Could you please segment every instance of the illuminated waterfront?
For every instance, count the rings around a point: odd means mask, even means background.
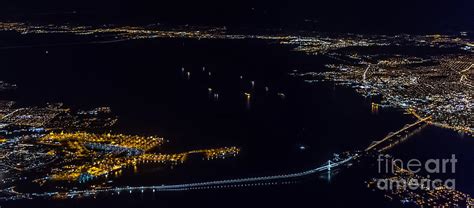
[[[45,161],[41,164],[23,162],[17,169],[48,165],[58,154],[71,160],[79,158],[96,161],[56,169],[49,176],[67,184],[48,186],[48,177],[34,182],[45,186],[39,190],[30,190],[24,185],[13,190],[46,193],[43,189],[53,188],[63,193],[82,193],[79,189],[86,188],[81,183],[70,185],[68,181],[79,181],[83,179],[98,190],[104,189],[114,194],[105,196],[130,199],[136,194],[143,196],[158,191],[160,184],[177,185],[178,189],[168,189],[164,191],[180,191],[183,184],[206,183],[227,190],[229,184],[211,183],[229,180],[291,174],[321,166],[336,153],[364,149],[376,139],[388,145],[379,149],[386,151],[398,142],[398,133],[390,136],[389,132],[405,132],[404,124],[421,124],[412,110],[406,116],[404,111],[377,104],[379,100],[361,97],[349,88],[328,82],[313,85],[287,74],[294,68],[309,68],[315,65],[323,67],[324,63],[313,63],[310,57],[280,49],[278,45],[267,45],[257,40],[246,46],[230,40],[177,39],[139,40],[101,45],[85,45],[48,48],[47,56],[42,49],[4,50],[6,65],[20,70],[8,72],[4,80],[17,84],[18,89],[5,93],[5,100],[13,100],[23,106],[18,108],[5,102],[3,122],[16,130],[7,130],[5,152],[16,151],[18,155],[4,154],[13,160],[27,158]],[[283,181],[255,181],[232,188],[243,188],[251,194],[253,188],[266,190],[261,197],[266,198],[272,194],[297,199],[300,193],[308,196],[328,190],[336,198],[341,193],[361,192],[368,199],[373,196],[358,187],[363,186],[362,177],[348,177],[355,170],[347,170],[335,175],[316,177],[308,181],[295,180]],[[33,63],[51,67],[18,80],[14,78]],[[78,70],[76,76],[64,76],[59,72],[68,61],[76,63],[71,70]],[[206,187],[183,186],[192,190],[188,197],[213,192]],[[36,54],[31,63],[15,62],[24,53]],[[28,139],[37,140],[47,147],[39,147],[27,145]],[[89,121],[76,132],[69,129],[84,120]],[[146,42],[141,50],[130,50],[129,46]],[[85,171],[101,180],[93,180],[80,175]],[[83,63],[82,59],[94,61],[95,65],[88,71],[89,64]],[[116,73],[117,68],[123,71],[134,69],[137,73]],[[102,53],[108,53],[114,59],[100,58]],[[118,194],[113,187],[128,187]],[[55,146],[61,149],[51,152],[46,148]],[[230,156],[223,160],[209,160],[221,156]],[[236,51],[222,50],[222,44]],[[353,198],[350,203],[365,204]],[[342,183],[336,182],[344,177],[350,178]],[[347,192],[342,191],[347,186],[354,188]],[[100,158],[95,152],[106,151]],[[268,190],[261,185],[272,185],[272,189]],[[473,193],[468,186],[463,191]],[[461,141],[462,134],[453,138]],[[61,124],[68,130],[61,131]],[[158,72],[150,73],[150,67]],[[94,193],[84,196],[93,198]],[[65,104],[44,104],[61,102]],[[201,54],[205,49],[209,54]],[[277,55],[268,51],[278,51]],[[60,194],[58,198],[68,197]],[[278,61],[282,56],[287,59]],[[303,63],[294,60],[303,59]],[[29,138],[23,135],[34,135]]]

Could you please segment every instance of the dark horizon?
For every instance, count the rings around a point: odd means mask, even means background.
[[[474,2],[467,0],[458,0],[447,2],[439,0],[432,1],[424,0],[414,2],[406,0],[393,2],[379,2],[374,0],[352,1],[347,0],[325,1],[309,1],[305,0],[289,1],[282,0],[272,1],[267,0],[258,2],[244,1],[229,2],[225,1],[169,1],[165,2],[142,0],[137,1],[125,0],[116,1],[108,0],[97,2],[90,0],[76,1],[63,1],[55,0],[41,1],[22,0],[5,2],[0,9],[2,21],[23,20],[45,22],[57,22],[102,24],[108,23],[145,24],[160,22],[168,25],[181,24],[224,26],[239,28],[301,29],[315,31],[366,32],[429,32],[472,31],[474,15],[472,12],[474,8]]]

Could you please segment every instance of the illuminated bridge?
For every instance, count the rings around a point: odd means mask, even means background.
[[[171,185],[152,186],[146,187],[132,187],[118,188],[112,189],[117,191],[128,190],[133,190],[154,189],[158,191],[189,190],[195,189],[210,188],[217,188],[236,187],[240,186],[230,186],[233,185],[239,185],[251,183],[259,183],[273,181],[292,179],[298,178],[315,174],[320,173],[324,171],[329,171],[333,168],[340,166],[352,160],[355,157],[350,157],[346,159],[338,162],[333,162],[329,161],[324,165],[317,168],[297,173],[279,175],[258,177],[244,178],[238,179],[222,180],[206,182]]]
[[[427,118],[422,118],[420,117],[416,114],[414,112],[408,111],[408,112],[413,114],[419,119],[416,122],[405,126],[401,129],[395,132],[388,134],[387,136],[380,140],[375,142],[365,149],[366,152],[372,150],[378,150],[379,152],[385,148],[380,146],[384,143],[389,142],[390,142],[398,138],[395,136],[401,135],[403,132],[415,127],[421,124],[426,122],[431,119],[431,116],[425,117]]]
[[[257,177],[242,178],[236,179],[222,180],[194,183],[189,183],[169,185],[144,186],[130,187],[120,187],[99,189],[75,191],[60,193],[57,192],[51,193],[33,194],[28,197],[48,197],[58,195],[66,197],[72,197],[86,195],[94,195],[100,193],[108,193],[106,192],[114,193],[127,192],[131,193],[134,191],[142,191],[140,192],[149,191],[157,192],[172,191],[183,191],[203,189],[237,188],[242,187],[264,185],[286,184],[285,180],[295,179],[320,173],[336,168],[345,164],[360,156],[356,154],[355,156],[351,156],[345,159],[335,162],[329,161],[322,166],[301,172],[295,173],[278,175]]]
[[[295,173],[267,176],[242,178],[223,180],[218,180],[203,182],[192,183],[172,184],[168,185],[140,186],[111,187],[107,188],[98,188],[86,190],[75,190],[63,192],[28,193],[18,193],[13,190],[7,191],[13,196],[0,198],[0,200],[6,200],[29,199],[38,197],[42,197],[46,198],[50,197],[71,198],[83,196],[91,196],[102,193],[127,193],[151,191],[156,192],[183,191],[195,190],[210,189],[238,188],[242,187],[285,184],[289,184],[293,180],[326,172],[331,174],[331,169],[341,167],[365,155],[373,150],[381,152],[387,147],[386,143],[389,143],[390,147],[394,141],[400,140],[399,136],[411,129],[423,124],[429,124],[431,117],[421,118],[413,111],[408,110],[408,112],[415,115],[419,120],[406,126],[395,132],[389,134],[380,140],[375,142],[369,146],[360,154],[353,154],[348,156],[343,159],[337,157],[318,167],[304,171]]]

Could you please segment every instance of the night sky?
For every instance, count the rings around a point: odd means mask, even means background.
[[[112,23],[148,23],[159,22],[167,24],[185,24],[222,25],[240,27],[256,27],[306,29],[348,31],[409,31],[424,30],[428,31],[447,30],[472,30],[474,26],[474,1],[470,0],[359,0],[276,0],[253,1],[249,0],[221,1],[197,0],[193,1],[173,0],[44,0],[3,0],[0,6],[0,10],[2,19],[26,19],[34,21],[66,21]]]

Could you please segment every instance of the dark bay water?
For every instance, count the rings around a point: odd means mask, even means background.
[[[288,75],[293,69],[318,71],[328,61],[324,57],[310,56],[290,52],[288,48],[252,40],[197,40],[164,39],[132,41],[117,43],[0,50],[0,59],[2,63],[0,79],[18,84],[19,88],[13,93],[3,94],[4,98],[17,100],[20,105],[41,105],[47,102],[62,102],[74,108],[93,108],[99,106],[110,106],[120,119],[113,132],[134,134],[159,135],[171,141],[163,147],[163,152],[176,152],[201,148],[228,146],[239,146],[243,152],[235,159],[188,164],[171,170],[166,168],[117,179],[117,184],[139,185],[232,178],[242,176],[257,176],[291,172],[319,165],[331,158],[332,154],[350,150],[360,149],[408,123],[414,122],[412,118],[397,110],[383,109],[377,114],[371,113],[370,101],[356,94],[351,89],[335,86],[331,83],[309,84]],[[154,196],[149,193],[124,196],[99,196],[97,200],[87,199],[59,201],[30,201],[7,204],[6,207],[29,206],[35,203],[50,207],[98,207],[106,205],[121,207],[153,207],[159,205],[167,207],[202,206],[218,207],[223,206],[239,207],[244,206],[275,206],[280,207],[309,205],[331,207],[342,207],[353,206],[376,207],[387,206],[382,197],[364,188],[365,171],[348,170],[336,176],[331,183],[321,179],[288,186],[266,187],[220,191],[161,193]],[[432,134],[422,134],[416,141],[436,137]],[[209,94],[208,87],[220,95],[217,101]],[[414,152],[409,148],[417,148],[417,144],[407,143],[407,151]],[[245,100],[244,92],[253,94],[249,103]],[[434,142],[427,145],[431,148],[442,143]],[[450,138],[462,140],[461,136],[454,134]],[[466,151],[455,146],[451,151]],[[471,141],[461,141],[458,145],[463,146]],[[284,99],[277,93],[285,93]],[[473,191],[471,184],[466,190]],[[251,81],[256,82],[252,88]]]

